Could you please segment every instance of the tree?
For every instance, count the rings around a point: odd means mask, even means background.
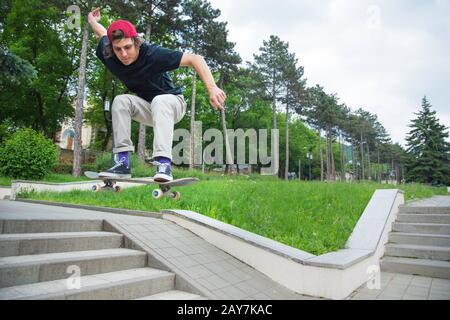
[[[413,113],[418,116],[410,122],[412,123],[408,126],[413,129],[408,133],[406,138],[407,144],[407,152],[410,158],[406,165],[407,173],[407,180],[425,183],[440,184],[444,184],[449,182],[450,170],[450,161],[449,159],[450,145],[446,140],[449,135],[445,126],[440,124],[436,116],[436,111],[431,110],[431,105],[425,96],[422,100],[422,109],[417,113]]]
[[[219,87],[224,89],[224,85],[228,83],[232,80],[232,73],[237,72],[237,65],[241,62],[241,58],[234,50],[235,44],[228,41],[228,30],[226,29],[227,23],[225,22],[214,22],[214,21],[207,25],[205,47],[206,58],[208,61],[212,72],[217,71],[219,72]],[[232,152],[230,149],[229,140],[227,131],[226,114],[226,108],[225,111],[221,111],[222,129],[225,144],[226,158],[227,159],[226,163],[230,163],[233,159]],[[230,167],[228,164],[226,166],[225,172],[227,172]],[[231,164],[231,170],[228,172],[233,173],[233,167]]]
[[[285,180],[288,180],[289,166],[289,121],[290,123],[289,112],[290,108],[301,111],[305,95],[305,85],[306,79],[302,79],[304,72],[304,67],[297,67],[298,59],[296,58],[294,53],[291,54],[288,54],[287,59],[283,65],[284,68],[283,73],[283,79],[285,90],[285,96],[281,98],[281,102],[286,105],[285,118],[285,158],[285,169],[284,176]]]
[[[0,26],[3,31],[1,35],[1,46],[6,54],[2,59],[5,64],[2,70],[2,75],[6,70],[7,77],[1,76],[0,105],[0,119],[10,119],[19,127],[31,127],[37,131],[43,132],[48,138],[54,139],[56,131],[65,118],[72,114],[73,110],[68,92],[75,67],[75,52],[66,39],[70,33],[62,27],[61,16],[56,8],[38,0],[27,1],[17,0],[12,2],[7,12],[2,12]],[[33,68],[37,75],[30,80],[27,76],[18,78],[13,75],[23,71],[33,76]],[[13,63],[13,69],[10,68]]]
[[[327,179],[330,180],[334,179],[335,175],[334,154],[332,144],[336,129],[339,122],[338,120],[340,112],[340,106],[338,103],[338,98],[336,94],[330,95],[325,92],[321,86],[317,85],[316,86],[308,89],[308,100],[306,104],[304,113],[306,116],[306,121],[317,130],[319,138],[323,129],[325,130],[326,136],[326,151],[327,175]],[[324,171],[322,147],[322,140],[320,137],[319,142],[319,153],[321,168],[321,182],[324,178]]]
[[[220,15],[220,10],[214,9],[211,6],[209,2],[201,0],[187,0],[182,3],[183,12],[185,16],[183,20],[182,43],[183,48],[192,50],[194,54],[206,55],[206,43],[208,26]],[[190,131],[191,136],[190,147],[189,168],[193,170],[195,155],[194,156],[195,145],[194,147],[196,133],[195,128],[196,89],[197,77],[195,70],[194,69],[192,79],[192,95],[190,116],[191,114]]]
[[[267,92],[267,96],[271,99],[272,103],[273,123],[273,129],[277,129],[277,101],[279,101],[282,93],[284,84],[283,79],[284,72],[286,68],[286,62],[289,61],[288,43],[284,42],[277,36],[271,35],[268,41],[263,40],[263,46],[259,48],[259,54],[254,54],[254,64],[250,66],[256,72],[261,75],[262,83],[263,86]],[[278,140],[274,142],[275,149],[278,149],[279,142]],[[276,158],[274,162],[278,163],[278,158]],[[277,173],[279,168],[274,168]],[[274,155],[278,156],[277,151]]]

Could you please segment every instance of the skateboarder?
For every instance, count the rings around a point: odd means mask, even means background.
[[[131,139],[131,119],[152,126],[154,131],[153,152],[152,158],[157,163],[157,169],[153,180],[162,182],[174,180],[171,173],[172,145],[174,125],[182,119],[186,111],[186,104],[181,89],[175,86],[167,72],[185,66],[194,68],[208,90],[210,103],[215,110],[222,110],[226,96],[222,90],[217,87],[210,71],[202,56],[164,48],[144,41],[139,37],[133,24],[125,20],[114,21],[107,30],[99,23],[100,17],[100,8],[97,8],[88,14],[88,21],[96,36],[100,40],[95,54],[109,70],[124,83],[127,88],[137,95],[125,94],[116,96],[112,105],[112,118],[115,143],[113,153],[118,154],[118,160],[114,166],[99,175],[103,176],[125,178],[131,177],[129,155],[134,149]]]

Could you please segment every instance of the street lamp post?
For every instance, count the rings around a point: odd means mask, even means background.
[[[299,180],[301,180],[301,161],[299,158]]]
[[[307,155],[308,160],[309,164],[309,180],[311,180],[311,163],[312,157],[313,159],[312,153],[308,152]]]

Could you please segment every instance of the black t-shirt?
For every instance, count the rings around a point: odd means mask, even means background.
[[[96,51],[96,55],[109,70],[125,84],[128,89],[144,99],[150,102],[155,96],[163,94],[182,94],[181,88],[175,87],[167,71],[173,70],[179,67],[183,53],[179,51],[167,49],[160,46],[144,42],[140,47],[138,59],[131,64],[127,66],[121,63],[115,55],[110,58],[105,58],[103,54],[105,45],[109,43],[107,36],[103,36],[100,40]]]

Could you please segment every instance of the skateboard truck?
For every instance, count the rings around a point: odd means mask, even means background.
[[[163,197],[164,196],[166,196],[175,200],[179,200],[181,195],[180,192],[174,191],[170,191],[170,186],[163,185],[159,185],[160,188],[158,189],[154,189],[152,192],[152,197],[155,199],[159,199]]]

